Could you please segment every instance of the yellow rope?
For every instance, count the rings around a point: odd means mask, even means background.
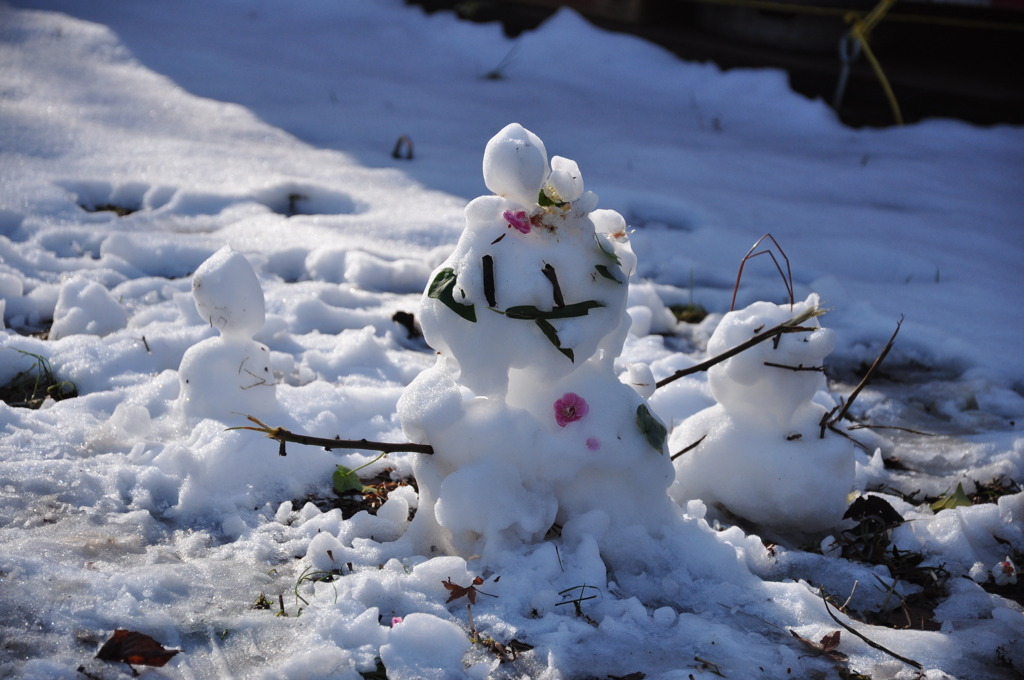
[[[881,0],[869,13],[837,7],[829,7],[772,0],[689,0],[702,3],[733,6],[788,13],[798,13],[840,17],[847,23],[852,24],[849,35],[857,41],[880,83],[897,125],[903,125],[902,113],[894,92],[878,60],[869,46],[870,33],[883,18],[901,22],[931,24],[952,27],[1024,32],[1024,22],[1013,24],[1006,22],[960,19],[901,13],[888,14],[896,0]]]
[[[864,16],[864,12],[838,7],[828,7],[771,0],[688,0],[692,2],[743,7],[787,13],[799,13],[839,17],[844,18],[850,15]],[[897,22],[931,24],[952,27],[1024,32],[1024,23],[1015,23],[932,16],[899,12],[888,15],[887,20]]]
[[[868,60],[885,94],[897,125],[903,126],[902,113],[894,92],[880,64],[870,47],[870,33],[885,17],[896,0],[880,0],[879,4],[867,15],[862,18],[855,13],[850,13],[845,17],[846,21],[852,23],[850,35],[858,41],[865,56]]]

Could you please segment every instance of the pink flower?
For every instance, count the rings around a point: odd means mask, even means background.
[[[505,210],[502,215],[508,224],[524,234],[529,233],[531,229],[531,223],[529,217],[525,211],[519,210],[515,211],[509,210]]]
[[[403,617],[397,616],[394,617],[392,617],[391,622],[391,626],[393,627],[403,622]]]
[[[587,448],[591,451],[595,451],[599,450],[601,445],[599,440],[595,437],[591,437],[586,440],[586,444]]]
[[[1017,568],[1008,556],[1004,561],[999,562],[991,571],[996,584],[1000,586],[1012,585],[1017,583]]]
[[[589,407],[586,401],[580,396],[574,393],[570,392],[563,395],[562,398],[555,401],[554,405],[555,420],[559,426],[564,427],[570,423],[582,419],[589,411]]]

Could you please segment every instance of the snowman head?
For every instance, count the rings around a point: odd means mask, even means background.
[[[493,193],[524,205],[529,205],[536,202],[542,185],[549,174],[547,153],[544,145],[539,137],[519,124],[511,123],[490,139],[485,148],[483,159],[483,172],[485,184]]]
[[[760,421],[772,421],[784,427],[789,424],[797,408],[811,401],[818,390],[825,388],[825,379],[821,369],[824,358],[834,349],[835,341],[831,331],[821,327],[813,317],[799,325],[813,327],[813,331],[780,334],[777,338],[763,342],[709,369],[708,380],[713,396],[729,412]],[[725,315],[708,344],[708,354],[716,355],[741,344],[761,332],[786,321],[818,305],[818,296],[813,294],[808,299],[791,307],[762,301]]]
[[[225,246],[200,265],[192,277],[193,296],[197,311],[202,318],[220,331],[224,339],[238,339],[251,340],[253,335],[261,330],[265,323],[265,302],[263,292],[252,266],[243,255]]]

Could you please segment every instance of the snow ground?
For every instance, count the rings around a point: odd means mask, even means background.
[[[603,32],[567,11],[512,43],[496,25],[475,25],[394,2],[21,2],[0,6],[0,280],[6,329],[0,336],[0,384],[29,368],[39,354],[81,394],[37,410],[0,406],[1,675],[40,678],[119,677],[123,669],[90,659],[115,627],[137,629],[184,651],[150,677],[358,678],[383,658],[391,677],[697,677],[717,670],[727,677],[838,677],[835,661],[812,655],[788,631],[815,641],[837,629],[815,593],[821,585],[843,603],[857,582],[852,611],[882,608],[891,570],[781,544],[770,552],[756,536],[735,527],[711,534],[693,506],[694,520],[719,548],[699,557],[672,541],[679,564],[653,566],[646,578],[618,579],[587,546],[530,545],[487,581],[473,612],[476,629],[506,644],[513,637],[534,647],[509,664],[452,632],[468,628],[464,600],[446,604],[445,578],[466,585],[478,574],[472,559],[412,553],[400,539],[401,519],[323,511],[298,500],[328,491],[333,467],[371,459],[292,446],[286,459],[256,433],[224,430],[246,422],[229,407],[207,419],[186,419],[176,407],[179,365],[186,349],[215,334],[193,309],[189,274],[226,243],[248,256],[267,299],[267,323],[256,339],[268,346],[278,387],[266,421],[309,433],[403,441],[394,406],[403,389],[434,357],[391,320],[396,311],[416,312],[420,291],[460,234],[465,203],[484,192],[479,158],[487,138],[514,119],[542,135],[550,152],[576,160],[602,204],[627,216],[640,265],[630,304],[650,308],[656,325],[629,338],[621,362],[647,361],[659,378],[704,357],[702,346],[729,300],[740,258],[760,235],[771,232],[791,260],[797,298],[819,292],[839,344],[828,365],[839,391],[848,389],[905,317],[882,379],[858,398],[857,418],[936,432],[938,437],[864,435],[909,470],[883,469],[879,458],[860,461],[859,487],[940,496],[957,485],[1024,479],[1024,368],[1018,349],[1024,326],[1019,302],[1024,129],[934,120],[899,129],[849,130],[825,106],[789,93],[782,73],[688,64],[635,38]],[[935,512],[890,493],[884,496],[909,520],[892,535],[895,544],[950,572],[931,632],[855,624],[873,641],[923,664],[927,678],[1008,678],[1024,669],[1024,620],[1019,603],[983,590],[974,580],[1009,554],[1024,554],[1024,495],[1019,490],[990,503]],[[842,631],[849,669],[876,679],[915,677],[914,668]],[[658,391],[651,405],[674,425],[711,403],[699,376]],[[764,257],[747,265],[737,304],[785,298],[781,281]],[[662,307],[692,298],[714,313],[696,328],[666,328]],[[583,584],[600,590],[577,618],[557,593]],[[63,294],[87,315],[62,310],[60,338],[29,335],[48,327]],[[309,567],[345,573],[330,584],[301,578]],[[412,161],[390,156],[400,134],[415,143]],[[411,453],[370,467],[408,472]],[[274,602],[270,611],[251,608],[262,592]],[[124,217],[99,209],[107,204],[135,210]],[[907,597],[921,587],[901,581],[896,590]],[[275,617],[280,593],[288,617]]]

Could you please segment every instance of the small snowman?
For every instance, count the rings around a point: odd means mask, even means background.
[[[762,526],[789,533],[817,532],[838,524],[847,507],[847,498],[854,485],[855,452],[851,441],[823,429],[821,424],[829,398],[821,363],[834,348],[834,335],[812,318],[800,325],[814,330],[785,334],[757,345],[708,369],[708,384],[717,403],[687,419],[671,433],[673,450],[696,444],[675,461],[676,479],[668,493],[682,504],[695,498]],[[710,339],[706,350],[712,357],[738,345],[757,334],[800,315],[815,315],[820,300],[814,293],[803,302],[792,306],[760,302],[725,315]]]
[[[265,303],[262,289],[251,265],[244,256],[225,246],[204,262],[195,272],[192,279],[193,298],[199,315],[220,332],[218,336],[208,338],[191,347],[184,353],[179,369],[180,392],[179,403],[185,415],[225,420],[232,413],[259,415],[267,412],[268,405],[275,402],[275,388],[268,348],[252,338],[265,324]]]
[[[514,122],[487,142],[483,162],[484,182],[494,195],[477,198],[466,207],[466,227],[452,255],[436,269],[422,299],[420,319],[425,339],[438,353],[438,362],[407,386],[397,409],[407,437],[433,446],[434,455],[418,457],[415,472],[420,491],[419,509],[410,532],[423,531],[432,544],[462,555],[493,556],[503,548],[538,541],[555,526],[571,533],[574,521],[605,527],[640,526],[656,531],[676,511],[665,493],[673,473],[664,448],[665,428],[650,412],[643,397],[617,378],[614,367],[630,325],[626,304],[629,277],[637,262],[628,242],[625,220],[612,210],[596,210],[597,196],[585,190],[577,163],[557,156],[549,162],[542,140]],[[602,551],[628,553],[628,545],[602,545]]]

